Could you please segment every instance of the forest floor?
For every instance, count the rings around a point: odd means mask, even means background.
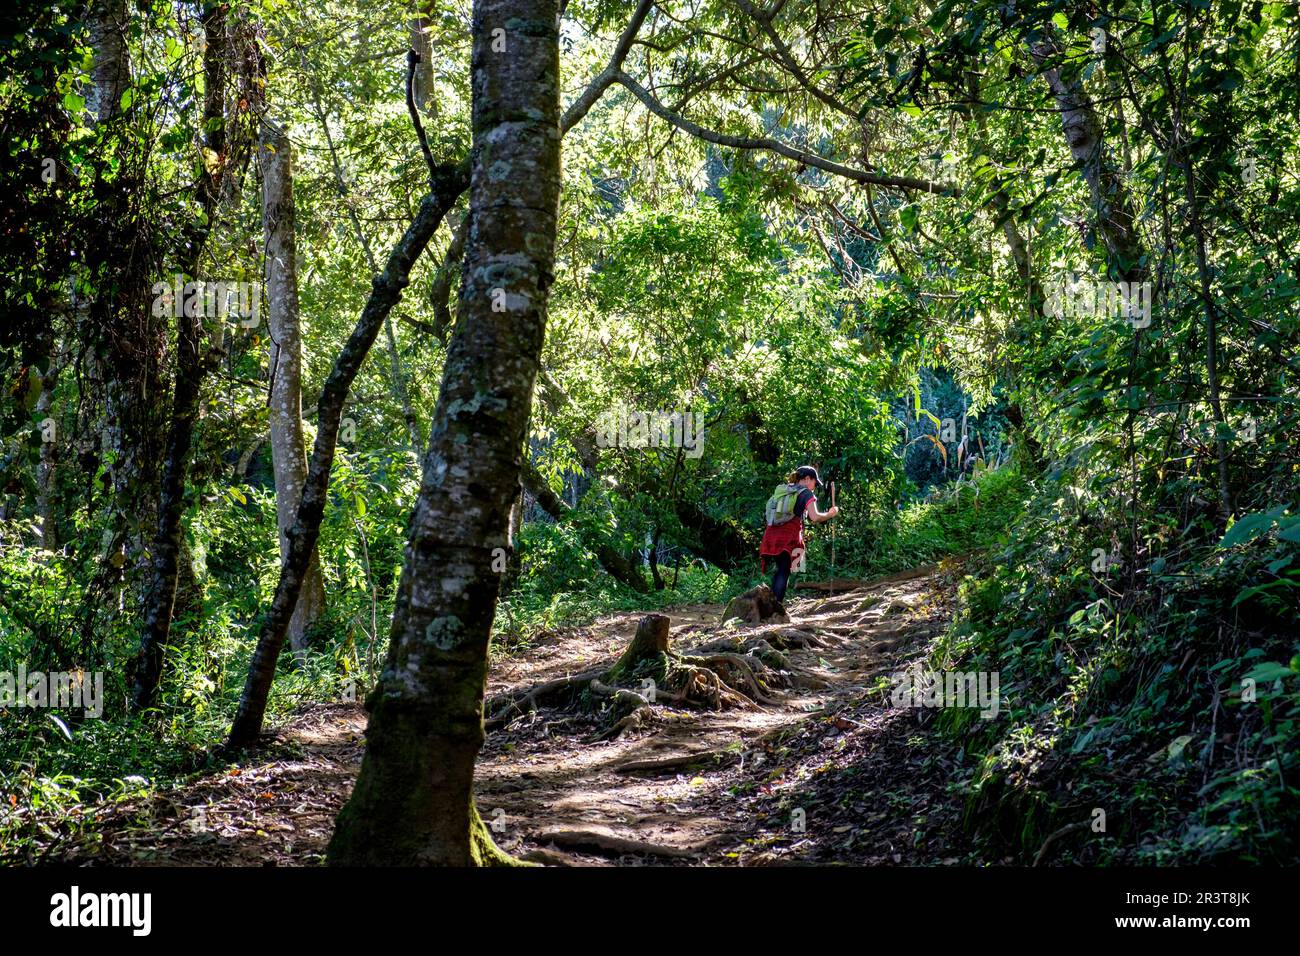
[[[536,862],[564,865],[936,864],[972,863],[972,850],[960,836],[964,797],[947,783],[960,751],[930,730],[930,711],[892,708],[879,680],[924,657],[953,612],[951,574],[932,565],[833,593],[801,589],[787,604],[793,629],[817,636],[820,647],[785,652],[791,663],[818,677],[826,686],[779,689],[768,706],[717,711],[656,706],[650,724],[612,741],[594,742],[603,718],[580,710],[542,707],[489,734],[476,777],[479,808],[503,849]],[[266,744],[236,765],[194,776],[170,790],[115,806],[85,830],[94,840],[74,839],[46,857],[70,863],[122,865],[312,865],[322,863],[335,816],[349,793],[362,757],[366,716],[359,704],[310,706],[280,727]],[[614,663],[636,627],[639,614],[619,614],[586,626],[547,633],[508,653],[492,666],[489,695],[521,691],[544,681]],[[668,608],[673,648],[684,651],[719,636],[722,604]]]

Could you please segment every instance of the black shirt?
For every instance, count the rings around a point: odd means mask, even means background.
[[[814,492],[806,488],[802,488],[798,494],[793,512],[793,518],[798,519],[806,517],[806,510],[811,502],[815,497]]]

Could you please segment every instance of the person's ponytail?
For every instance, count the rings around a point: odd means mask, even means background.
[[[786,478],[786,484],[795,484],[799,480],[798,475],[798,470],[793,470],[795,471],[790,472]]]

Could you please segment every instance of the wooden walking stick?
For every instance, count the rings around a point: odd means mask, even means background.
[[[835,543],[836,537],[834,519],[832,519],[832,588],[835,577],[835,569],[836,565],[835,552],[836,552]],[[831,480],[830,488],[832,499],[832,508],[835,508],[835,483]]]

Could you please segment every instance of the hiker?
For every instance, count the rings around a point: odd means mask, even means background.
[[[766,507],[766,526],[760,550],[761,570],[765,574],[766,557],[774,557],[777,565],[771,586],[777,601],[783,601],[795,557],[804,554],[803,518],[822,524],[839,513],[835,505],[825,512],[817,511],[814,489],[821,484],[817,470],[805,464],[789,474],[785,483],[777,486]]]

